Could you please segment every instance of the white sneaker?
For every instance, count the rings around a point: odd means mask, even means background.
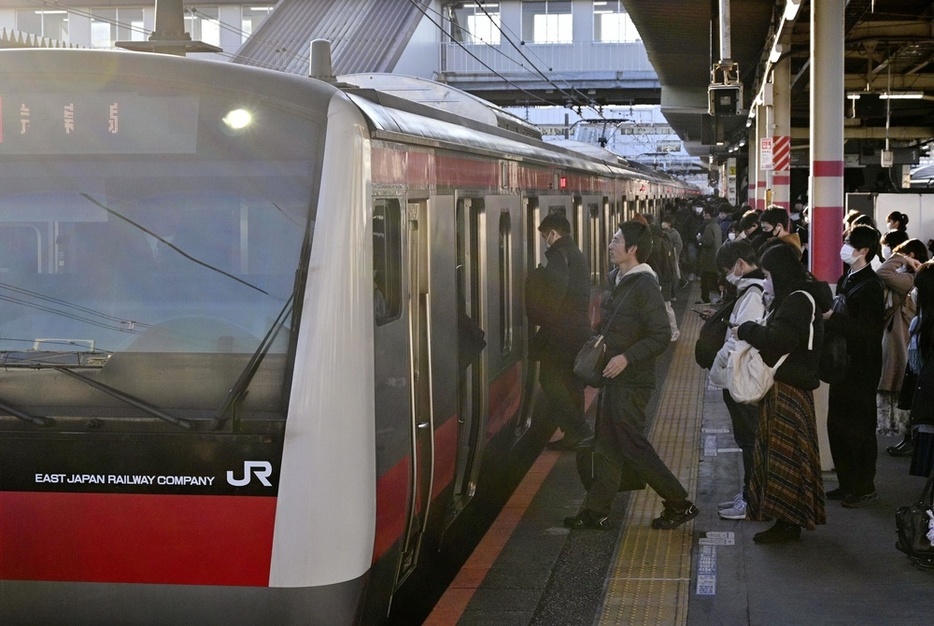
[[[727,509],[732,508],[739,504],[740,502],[744,502],[743,492],[737,493],[732,500],[718,503],[718,509]]]
[[[718,514],[722,519],[731,520],[744,520],[746,517],[746,503],[744,500],[740,500],[737,504],[730,508],[718,510]]]

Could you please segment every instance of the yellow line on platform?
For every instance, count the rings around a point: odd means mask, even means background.
[[[672,531],[653,530],[649,524],[662,510],[662,500],[649,488],[632,494],[615,556],[607,582],[606,594],[599,618],[599,624],[657,624],[677,626],[686,624],[691,576],[692,521]],[[696,495],[702,414],[707,372],[696,365],[693,354],[694,346],[702,320],[688,308],[682,322],[680,340],[673,345],[675,351],[665,383],[661,389],[656,415],[649,437],[660,456],[687,489],[692,500]],[[698,290],[694,285],[690,290],[680,292],[692,300]]]

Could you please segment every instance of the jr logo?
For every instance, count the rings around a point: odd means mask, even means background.
[[[271,487],[272,485],[268,479],[272,472],[272,465],[267,461],[244,461],[244,478],[235,480],[233,471],[227,471],[226,476],[228,483],[234,486],[241,487],[248,485],[251,481],[254,474],[264,486]]]

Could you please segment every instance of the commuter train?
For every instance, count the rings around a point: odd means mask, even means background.
[[[456,106],[422,104],[389,92],[418,92],[402,79],[359,76],[331,82],[230,64],[143,53],[73,50],[0,50],[0,623],[372,623],[386,616],[393,594],[432,550],[443,550],[458,537],[444,534],[491,478],[504,472],[534,425],[534,366],[525,359],[530,334],[522,303],[523,276],[543,257],[536,226],[546,212],[563,212],[590,260],[595,284],[607,267],[606,243],[620,221],[635,212],[653,212],[695,190],[664,175],[543,143],[524,122],[460,94]],[[468,354],[460,331],[466,322],[484,330],[485,348]]]

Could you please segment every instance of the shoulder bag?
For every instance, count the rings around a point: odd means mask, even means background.
[[[620,298],[619,302],[611,315],[602,325],[601,332],[588,339],[576,355],[573,370],[575,375],[579,378],[588,386],[598,388],[603,386],[605,382],[603,374],[607,361],[607,349],[605,339],[605,332],[634,286],[630,286]]]
[[[904,553],[914,562],[920,566],[928,568],[934,568],[934,546],[932,542],[934,538],[934,471],[925,484],[918,500],[912,504],[900,507],[895,514],[896,530],[897,536],[896,549]]]

